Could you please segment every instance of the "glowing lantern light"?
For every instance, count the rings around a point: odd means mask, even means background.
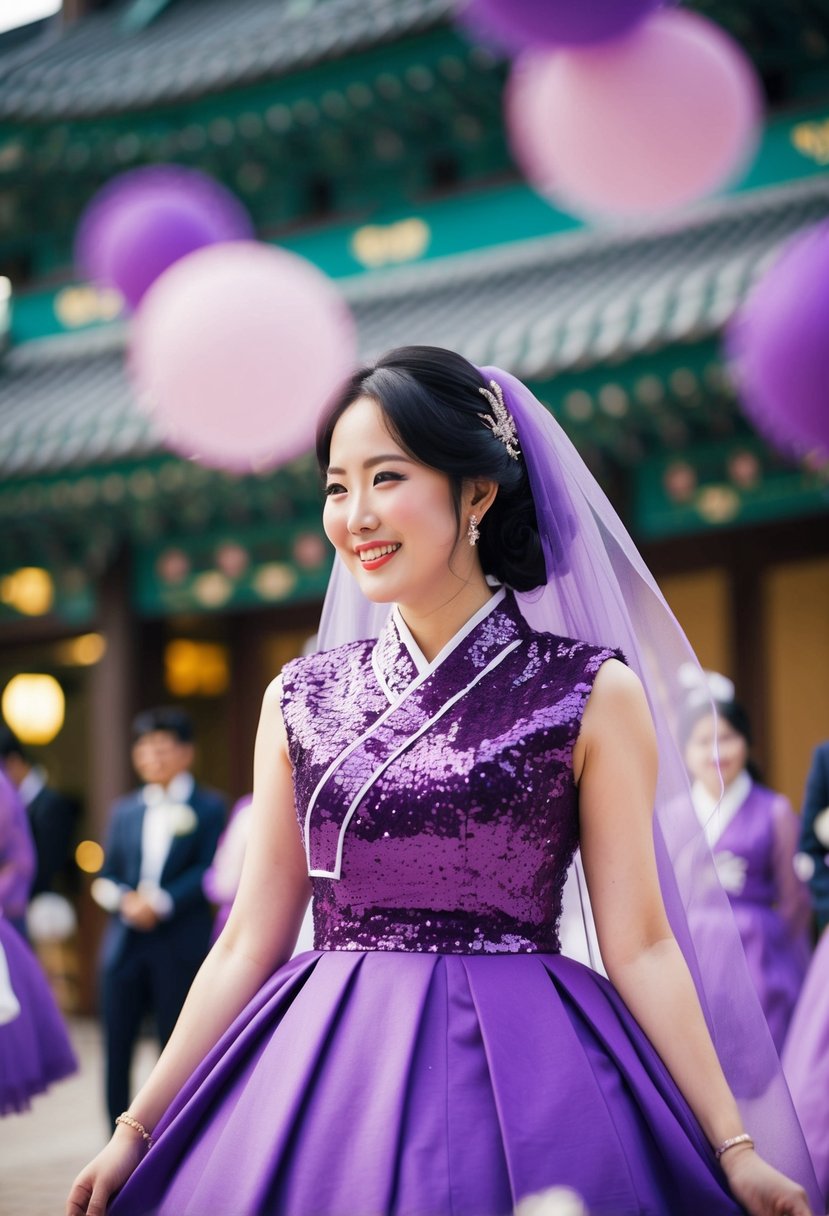
[[[5,687],[0,703],[5,721],[22,742],[37,745],[47,744],[55,738],[63,726],[65,711],[65,700],[63,691],[57,680],[50,675],[25,673],[14,676]]]
[[[57,647],[55,652],[60,662],[74,666],[92,666],[96,664],[103,658],[107,648],[106,639],[100,633],[88,633],[68,640]]]
[[[0,579],[0,600],[23,615],[36,616],[44,615],[51,609],[54,599],[54,582],[47,571],[37,567],[23,567]]]
[[[75,852],[75,860],[78,867],[82,872],[93,874],[100,870],[104,861],[104,851],[99,843],[91,840],[83,840],[77,846]]]
[[[174,639],[165,647],[165,683],[170,692],[177,697],[204,696],[208,697],[219,696],[227,690],[230,678],[230,666],[227,648],[219,643],[196,641],[189,639]]]

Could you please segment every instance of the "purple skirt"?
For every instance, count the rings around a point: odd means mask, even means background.
[[[581,964],[557,955],[470,956],[411,953],[315,951],[295,957],[274,975],[197,1070],[159,1124],[156,1143],[111,1206],[111,1216],[459,1216],[507,1216],[518,1200],[555,1185],[572,1187],[585,1199],[592,1216],[724,1216],[742,1211],[731,1197],[702,1132],[661,1061],[610,984]]]
[[[809,951],[806,938],[793,940],[786,924],[775,909],[734,899],[732,907],[751,976],[778,1052],[782,1051],[791,1019],[809,963]]]
[[[63,1019],[38,961],[17,930],[0,917],[0,940],[6,955],[12,988],[22,1009],[19,1015],[9,1022],[0,1025],[0,1116],[28,1109],[31,1097],[46,1090],[49,1085],[77,1071],[78,1064],[70,1043]]]

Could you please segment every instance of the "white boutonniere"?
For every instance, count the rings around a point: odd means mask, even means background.
[[[796,875],[800,881],[806,883],[810,881],[814,875],[815,871],[815,862],[811,855],[801,852],[797,852],[793,858],[793,868]]]
[[[829,807],[825,807],[816,815],[813,824],[813,831],[818,840],[825,848],[829,848]]]
[[[187,804],[174,804],[169,809],[169,824],[173,836],[185,836],[193,833],[198,825],[198,817],[192,807]]]

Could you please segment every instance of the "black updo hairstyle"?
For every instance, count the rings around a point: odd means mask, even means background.
[[[547,571],[524,458],[513,459],[480,416],[492,414],[490,404],[479,390],[489,386],[479,371],[461,355],[439,347],[411,346],[390,350],[373,365],[360,368],[350,377],[322,417],[317,432],[316,455],[323,477],[328,470],[333,431],[344,411],[360,397],[370,397],[379,404],[391,435],[413,459],[448,476],[458,529],[461,525],[460,504],[464,481],[480,478],[496,481],[499,491],[480,524],[479,556],[484,573],[518,591],[529,591],[547,582]]]

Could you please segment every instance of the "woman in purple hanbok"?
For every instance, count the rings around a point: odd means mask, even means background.
[[[240,888],[225,929],[197,977],[174,1036],[107,1146],[75,1180],[66,1212],[90,1213],[128,1216],[505,1216],[523,1199],[553,1186],[571,1186],[595,1216],[807,1215],[814,1181],[771,1042],[735,941],[724,930],[721,947],[735,965],[727,994],[707,983],[683,907],[691,898],[722,900],[687,799],[687,782],[661,700],[689,650],[614,513],[547,412],[513,377],[434,348],[405,348],[354,374],[321,425],[318,452],[326,480],[324,524],[339,556],[320,626],[321,652],[290,662],[266,694],[256,747],[252,823]],[[564,880],[578,846],[607,978],[559,952],[557,930]],[[312,890],[315,920],[314,950],[289,959]],[[687,813],[658,818],[685,782]],[[732,1082],[722,1075],[706,1018]],[[744,1004],[739,1027],[733,1023],[734,997]]]
[[[782,1056],[783,1067],[823,1193],[829,1199],[829,1081],[829,929],[825,929],[819,940],[790,1024],[790,1030]]]
[[[19,931],[5,914],[6,907],[22,922],[26,897],[34,870],[34,851],[25,810],[16,790],[0,768],[0,1116],[23,1111],[29,1107],[31,1097],[44,1091],[50,1085],[76,1071],[77,1065],[62,1018],[40,964]]]
[[[251,795],[245,795],[236,802],[231,809],[226,826],[218,842],[213,860],[203,876],[202,885],[205,896],[217,908],[211,933],[211,944],[217,939],[226,924],[239,885],[250,822]]]
[[[783,1068],[813,1161],[825,1202],[829,1204],[829,1059],[829,929],[824,929],[820,937],[797,1002],[783,1050]]]
[[[708,697],[688,700],[683,723],[686,762],[694,783],[691,791],[694,805],[711,848],[719,879],[729,898],[745,952],[749,970],[777,1049],[781,1051],[809,962],[811,911],[808,891],[795,872],[794,863],[799,834],[799,820],[786,797],[769,789],[757,781],[750,758],[751,732],[747,713],[733,698],[733,687],[723,676],[714,675],[715,713]]]
[[[25,937],[27,904],[36,869],[36,855],[34,842],[24,804],[13,784],[0,763],[0,911],[7,921]]]
[[[800,846],[804,851],[799,858],[810,886],[820,936],[793,1015],[782,1058],[784,1070],[824,1196],[829,1197],[829,1033],[829,887],[829,742],[825,741],[815,749],[804,792]]]

